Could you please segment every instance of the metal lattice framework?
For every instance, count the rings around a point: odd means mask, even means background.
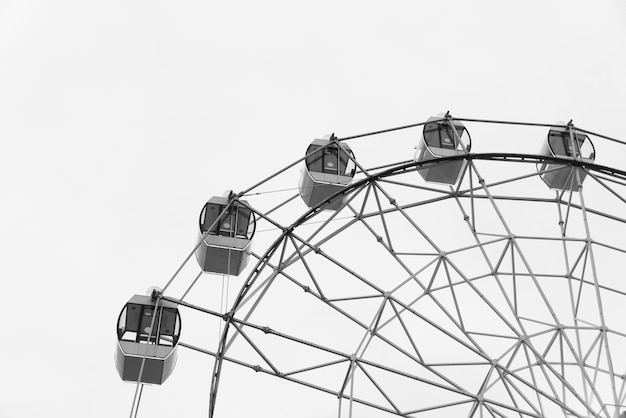
[[[583,161],[527,154],[473,153],[426,162],[404,161],[393,163],[376,161],[377,167],[368,169],[359,154],[359,137],[378,135],[386,138],[417,124],[339,140],[353,140],[359,173],[353,182],[334,197],[346,201],[338,212],[306,208],[295,193],[256,193],[260,190],[294,183],[298,161],[237,195],[236,200],[245,195],[259,222],[254,254],[256,260],[246,270],[228,312],[168,296],[163,298],[222,319],[222,333],[217,347],[201,347],[181,341],[183,346],[215,357],[208,416],[219,415],[215,410],[224,363],[232,363],[336,396],[339,416],[375,416],[429,417],[618,417],[626,403],[626,326],[623,321],[626,298],[626,277],[621,266],[626,265],[626,172]],[[468,162],[456,187],[427,184],[416,171],[452,159],[464,159]],[[548,167],[565,167],[585,183],[576,191],[551,190],[542,182],[538,168],[548,161]],[[502,129],[517,129],[525,125],[548,127],[542,124],[501,124]],[[489,121],[457,119],[471,124]],[[606,137],[590,135],[596,141]]]

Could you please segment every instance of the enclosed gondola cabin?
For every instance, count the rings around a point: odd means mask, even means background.
[[[199,221],[199,245],[196,251],[196,258],[203,272],[229,275],[239,275],[247,265],[255,226],[255,218],[246,201],[241,200],[235,201],[229,206],[229,198],[216,196],[209,199],[201,211]]]
[[[306,156],[299,183],[299,192],[307,207],[314,207],[322,203],[322,209],[336,211],[342,206],[343,197],[339,196],[331,200],[329,198],[349,185],[355,174],[356,166],[353,153],[348,145],[337,141],[327,135],[324,139],[316,139],[311,143],[306,152]]]
[[[581,161],[591,163],[595,160],[595,150],[593,145],[587,134],[576,130],[569,126],[563,127],[558,126],[550,129],[540,151],[541,155]],[[571,191],[577,191],[586,176],[585,170],[572,165],[565,165],[550,161],[546,161],[536,165],[542,179],[551,189]],[[559,125],[565,125],[563,122]]]
[[[424,126],[421,139],[416,147],[415,162],[424,162],[440,158],[458,156],[466,153],[463,147],[463,141],[467,139],[468,143],[467,150],[471,145],[471,139],[465,127],[461,122],[445,119],[444,115],[429,118]],[[464,168],[466,163],[465,159],[457,159],[455,160],[429,164],[418,170],[420,174],[426,181],[431,182],[453,185],[457,183],[460,174]]]
[[[159,300],[157,305],[151,296],[134,295],[126,304],[119,315],[117,329],[118,342],[115,357],[116,367],[121,378],[125,381],[152,384],[162,384],[171,374],[175,366],[177,358],[177,348],[181,327],[180,315],[176,304],[168,301]]]

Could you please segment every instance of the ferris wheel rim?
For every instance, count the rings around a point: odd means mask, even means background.
[[[327,200],[335,199],[342,195],[346,195],[378,180],[399,174],[414,171],[427,166],[457,160],[471,161],[476,160],[534,163],[550,162],[564,166],[575,167],[626,180],[626,171],[590,162],[568,158],[531,154],[503,153],[464,153],[466,154],[419,162],[415,161],[403,162],[390,166],[385,169],[372,174],[366,172],[366,177],[353,182],[331,196]],[[280,245],[295,229],[314,217],[321,213],[326,200],[308,210],[288,226],[284,227],[278,237],[265,251],[263,255],[259,257],[255,266],[246,278],[238,294],[235,302],[232,306],[231,312],[235,313],[248,289],[252,286],[254,281],[261,271],[267,266],[267,262]],[[230,323],[233,317],[229,315],[225,319],[226,323],[218,349],[215,354],[215,366],[221,368],[221,363],[224,359],[224,346]],[[219,380],[220,372],[216,373],[214,368],[211,387],[213,408],[217,389],[217,385],[214,391],[214,383]],[[563,403],[560,408],[568,408]]]
[[[373,181],[409,171],[414,171],[432,165],[453,161],[463,160],[467,161],[476,160],[502,161],[534,163],[551,162],[561,165],[582,168],[626,180],[626,171],[608,166],[574,159],[555,156],[547,156],[535,154],[509,153],[467,153],[465,154],[438,158],[426,161],[417,161],[403,162],[393,165],[373,174],[368,174],[365,178],[357,180],[345,186],[326,200],[330,200],[351,192]],[[327,201],[323,201],[308,209],[291,224],[282,228],[283,232],[268,249],[259,261],[266,257],[271,248],[279,243],[286,235],[305,222],[321,213]],[[246,281],[252,277],[259,265],[258,263],[248,276]],[[256,215],[262,214],[256,211],[252,206],[248,206]]]

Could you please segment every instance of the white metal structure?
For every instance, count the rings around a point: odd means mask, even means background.
[[[336,193],[344,203],[339,211],[324,211],[319,205],[308,209],[293,191],[286,196],[268,192],[293,183],[299,159],[232,198],[236,201],[245,196],[257,218],[256,253],[234,286],[237,293],[224,312],[190,292],[196,281],[176,274],[176,283],[182,282],[183,296],[166,293],[174,278],[165,285],[163,299],[220,319],[219,342],[214,346],[199,346],[180,340],[179,345],[214,357],[214,370],[203,372],[211,381],[208,412],[211,418],[243,406],[220,401],[226,391],[248,391],[224,383],[225,366],[251,369],[245,380],[253,385],[260,374],[324,393],[339,417],[618,417],[626,407],[626,274],[626,172],[580,158],[535,154],[547,130],[560,129],[593,138],[601,162],[603,145],[624,151],[624,142],[567,125],[534,124],[455,118],[473,130],[473,151],[489,141],[489,130],[478,133],[484,126],[498,130],[496,145],[505,138],[516,143],[517,154],[497,149],[497,145],[483,151],[418,161],[411,159],[410,144],[404,144],[402,134],[420,129],[426,122],[344,138],[359,154],[357,174],[352,182]],[[418,173],[446,161],[463,161],[463,169],[454,185],[426,183]],[[575,167],[587,177],[575,187],[551,188],[545,184],[546,173],[555,167]],[[385,147],[406,145],[406,159],[384,160],[385,154],[365,149],[375,138],[360,142],[365,137],[378,136]],[[322,405],[310,402],[301,407],[309,413]]]

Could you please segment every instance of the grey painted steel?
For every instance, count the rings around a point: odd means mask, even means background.
[[[611,225],[610,232],[626,228],[623,206],[598,206],[595,193],[599,190],[626,205],[626,171],[595,164],[591,158],[563,155],[553,149],[541,155],[495,153],[471,154],[463,148],[462,152],[367,168],[359,166],[358,178],[328,192],[296,220],[280,218],[291,207],[292,197],[263,211],[252,209],[270,230],[263,254],[249,254],[258,260],[248,274],[232,306],[225,313],[181,302],[182,306],[222,318],[224,324],[217,350],[179,344],[214,357],[208,415],[213,418],[224,360],[335,396],[339,401],[339,415],[360,405],[408,418],[461,416],[472,417],[593,417],[616,418],[626,404],[626,364],[620,354],[626,346],[626,333],[615,315],[615,300],[626,302],[626,286],[606,267],[626,264],[626,249],[613,239],[605,242],[595,226]],[[322,333],[307,334],[311,322],[297,314],[308,305],[316,306],[312,321],[337,320],[326,323]],[[571,136],[583,131],[569,125],[524,124],[568,130]],[[563,168],[573,171],[576,184],[556,177]],[[429,181],[438,180],[449,187],[423,185],[415,171]],[[340,338],[323,340],[322,336],[339,328]],[[346,295],[335,293],[341,282],[350,290]],[[393,266],[375,272],[383,258]],[[328,213],[328,199],[341,203]],[[453,173],[433,174],[446,165]],[[548,218],[551,226],[532,230]],[[297,320],[298,329],[281,328]],[[453,227],[444,234],[434,226]],[[351,303],[367,306],[369,310],[357,310]],[[589,309],[600,316],[597,321],[589,316]],[[326,376],[323,380],[312,378],[308,373]],[[379,133],[423,125],[415,124]],[[544,246],[551,251],[536,254]],[[543,255],[547,262],[536,262]]]
[[[139,374],[142,362],[145,356],[145,363],[141,379],[141,383],[154,384],[161,384],[166,381],[173,371],[177,360],[177,347],[171,347],[125,341],[118,341],[115,357],[117,369],[120,376],[124,381],[135,383],[139,380]]]
[[[360,357],[360,353],[365,353],[365,348],[373,338],[382,339],[381,335],[377,334],[371,327],[355,318],[350,319],[361,325],[369,336],[367,342],[362,351],[357,351],[355,359],[354,354],[347,353],[337,354],[341,357],[351,359],[347,379],[339,392],[328,387],[320,387],[305,380],[298,379],[294,375],[295,371],[285,371],[267,360],[268,367],[247,364],[252,369],[274,375],[280,378],[287,379],[316,389],[335,394],[339,398],[386,411],[396,415],[409,417],[422,415],[412,415],[451,407],[468,403],[474,404],[469,416],[474,416],[479,410],[500,416],[545,417],[542,404],[532,405],[537,401],[527,400],[530,404],[523,407],[500,402],[495,399],[483,400],[483,396],[462,392],[467,400],[462,402],[452,402],[438,406],[409,411],[400,409],[391,399],[393,395],[385,392],[381,387],[381,393],[388,401],[390,406],[386,407],[379,403],[373,403],[365,399],[352,396],[349,392],[353,382],[351,377],[356,369],[363,373],[366,368],[379,368],[385,365],[370,362],[365,358]],[[302,247],[289,257],[281,257],[281,261],[278,265],[267,262],[280,250],[285,251],[285,239],[277,239],[264,255],[260,256],[259,262],[245,283],[227,319],[227,327],[232,324],[234,331],[230,337],[231,342],[238,336],[249,342],[252,347],[256,347],[251,333],[246,333],[245,328],[238,324],[245,324],[247,328],[260,330],[265,334],[280,335],[284,338],[297,341],[312,347],[318,347],[314,342],[299,340],[287,334],[281,334],[264,325],[254,325],[246,319],[237,319],[231,315],[236,315],[251,288],[260,289],[254,285],[260,277],[262,271],[267,267],[272,272],[268,281],[261,282],[265,289],[269,288],[277,273],[296,282],[297,277],[291,277],[287,272],[289,266],[296,262],[304,262],[306,255],[315,253],[324,257],[363,282],[367,282],[366,278],[359,275],[347,266],[333,260],[330,255],[322,251],[325,239],[313,241],[314,234],[305,239],[298,237],[295,233],[298,226],[310,220],[319,213],[319,208],[312,208],[291,226],[284,228],[283,237],[296,238]],[[396,200],[379,187],[386,178],[417,170],[430,164],[435,164],[460,158],[467,160],[470,164],[474,161],[507,161],[525,164],[529,163],[533,164],[549,162],[575,166],[597,173],[608,173],[616,179],[623,181],[626,177],[626,172],[596,165],[591,163],[556,157],[546,157],[533,155],[511,154],[487,154],[483,155],[468,154],[435,161],[431,161],[400,165],[376,174],[366,179],[353,183],[342,191],[343,196],[347,196],[360,189],[362,193],[370,188],[363,188],[363,184],[370,184],[373,190],[377,188],[390,203]],[[557,376],[561,375],[554,362],[527,366],[532,373],[526,380],[517,371],[503,364],[498,364],[498,373],[502,373],[503,384],[515,393],[515,397],[524,397],[524,392],[535,391],[536,382],[535,367],[537,372]],[[476,169],[471,168],[478,180],[471,189],[458,189],[445,195],[445,199],[466,199],[473,201],[477,199],[489,201],[498,214],[499,201],[522,199],[533,203],[532,197],[499,196],[489,192],[489,188],[493,186],[484,181]],[[384,209],[379,205],[378,211],[370,213],[354,212],[354,222],[364,222],[366,219],[400,213],[411,223],[416,230],[421,230],[418,224],[412,221],[410,216],[406,210],[416,206],[416,204],[401,205],[394,203],[392,208]],[[496,242],[510,240],[513,235],[512,231],[491,240],[485,241],[481,236],[476,234],[475,227],[472,222],[473,216],[465,212],[464,216],[477,241],[476,245],[472,247],[463,247],[447,253],[452,255],[456,252],[464,252],[473,248],[483,251],[484,247]],[[563,401],[558,393],[552,393],[542,391],[536,393],[545,402],[553,404],[568,416],[587,417]],[[487,297],[479,288],[471,284],[487,276],[472,277],[464,275],[462,271],[457,270],[457,274],[461,275],[464,282],[470,286],[502,321],[509,323],[505,316],[499,314],[499,308],[489,303]],[[246,362],[230,359],[224,354],[230,344],[225,340],[229,329],[225,329],[216,355],[217,359],[216,366],[220,365],[222,361],[234,361],[245,366]],[[336,310],[340,308],[334,300],[326,298],[316,284],[317,291],[307,286],[302,286],[303,290]],[[387,292],[380,289],[381,295],[386,297],[397,307],[396,316],[404,311],[420,317],[419,312],[395,298],[386,296]],[[561,378],[560,384],[570,395],[574,399],[585,404],[591,400],[582,396],[567,380]],[[537,282],[538,278],[533,272],[529,261],[525,259],[520,247],[516,246],[522,261],[530,270],[530,274],[523,272],[516,273],[518,277],[528,276]],[[217,366],[211,393],[211,415],[212,415],[217,393],[217,385],[221,368]],[[584,205],[571,204],[557,197],[546,201],[546,203],[554,203],[581,210],[585,210]],[[369,229],[393,257],[390,235],[385,237],[377,236],[373,229]],[[415,347],[417,361],[441,378],[445,376],[436,374],[439,366],[430,366],[422,360],[419,350]],[[528,355],[542,359],[545,355],[529,343],[524,349],[528,350]],[[458,343],[465,344],[436,323],[432,322],[429,324]],[[389,341],[383,339],[386,343],[404,355],[410,355],[405,350]],[[485,359],[487,365],[494,360],[480,349],[476,353]],[[480,346],[471,334],[466,334],[471,344],[466,346],[469,350],[473,345]],[[462,390],[455,386],[453,381],[448,381],[444,387],[453,390]],[[517,323],[510,323],[511,329],[525,329],[520,325],[519,318]],[[533,174],[514,177],[512,181],[523,179],[532,178]],[[520,338],[536,338],[536,336],[524,331]],[[386,368],[387,371],[403,376],[403,371]],[[600,395],[593,391],[593,386],[586,386],[591,388],[591,397],[600,399]],[[586,373],[586,385],[592,385],[592,377]],[[595,413],[589,408],[590,416],[605,416],[604,413]],[[264,290],[258,294],[254,307],[263,296]],[[507,180],[495,181],[493,185],[506,184]],[[501,214],[497,215],[506,226],[506,218]],[[434,287],[430,292],[441,291],[446,288]],[[326,368],[327,364],[320,364],[311,368]],[[594,213],[604,216],[610,216],[594,209]],[[381,321],[381,316],[374,317],[374,322]],[[451,288],[462,285],[460,283],[452,283]],[[435,247],[434,256],[442,250]],[[333,350],[322,346],[319,346],[320,350]],[[345,228],[349,228],[354,223],[350,221]],[[406,332],[409,336],[411,331],[405,327]],[[502,411],[508,411],[507,415],[501,415]],[[521,236],[516,238],[522,240],[527,238]],[[462,329],[462,322],[456,325]],[[500,337],[494,332],[493,338]],[[528,237],[527,239],[537,239],[537,237]],[[248,310],[247,319],[252,311]],[[344,229],[339,229],[336,233],[340,233]],[[425,238],[429,238],[427,234],[423,232]],[[350,318],[347,312],[342,313]],[[483,195],[475,195],[479,193],[487,193]],[[455,301],[456,309],[460,309]],[[389,322],[381,322],[382,326]],[[314,276],[312,276],[313,282],[316,283]],[[370,192],[373,196],[377,192]],[[412,378],[418,377],[408,374]],[[419,273],[413,271],[412,275]],[[549,238],[556,240],[560,238]],[[425,317],[421,317],[425,322]],[[402,264],[401,260],[397,261]]]
[[[248,263],[251,244],[251,240],[238,238],[207,235],[199,234],[199,241],[201,245],[196,252],[197,261],[203,271],[212,273],[233,275],[237,276],[244,270]]]

